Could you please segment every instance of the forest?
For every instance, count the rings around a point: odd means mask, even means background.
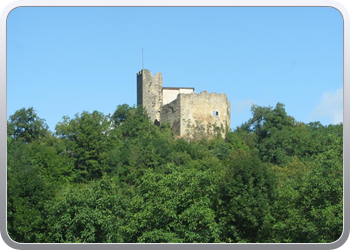
[[[51,132],[43,119],[39,117],[33,107],[20,109],[10,116],[7,122],[7,228],[9,236],[16,242],[27,243],[328,243],[336,241],[343,232],[343,124],[323,125],[319,122],[302,123],[286,113],[285,104],[277,103],[275,107],[251,106],[251,119],[226,134],[224,140],[219,131],[215,138],[188,141],[174,136],[166,123],[156,127],[148,118],[146,111],[140,106],[119,105],[113,114],[107,115],[97,111],[77,113],[74,117],[64,117]]]

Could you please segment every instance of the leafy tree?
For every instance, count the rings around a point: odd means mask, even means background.
[[[7,122],[7,137],[10,138],[14,135],[14,129],[15,129],[13,124],[8,121]]]
[[[291,153],[289,150],[291,144],[289,139],[291,131],[295,126],[296,123],[293,117],[287,115],[284,104],[277,103],[275,108],[269,107],[262,107],[255,105],[252,106],[251,111],[253,116],[247,123],[242,125],[242,128],[255,133],[256,135],[257,146],[261,159],[266,162],[270,162],[274,164],[286,164],[290,159]]]
[[[253,105],[251,109],[253,116],[247,123],[252,130],[258,135],[258,140],[259,142],[270,135],[274,129],[281,130],[285,127],[293,127],[295,122],[293,117],[287,115],[285,109],[285,105],[281,103],[277,103],[275,108],[269,107],[262,107],[257,105]]]
[[[275,198],[275,191],[273,178],[264,164],[262,164],[257,155],[254,155],[242,150],[238,150],[230,154],[229,161],[229,165],[226,167],[225,172],[220,182],[219,201],[217,209],[217,218],[222,229],[221,240],[225,242],[261,242],[267,237],[269,233],[267,229],[270,224],[271,214],[270,209],[270,205]]]
[[[150,121],[146,111],[140,104],[139,106],[129,109],[127,116],[122,126],[120,126],[120,130],[125,141],[126,140],[132,140],[147,136],[155,136],[157,132],[158,131],[159,131],[158,127],[156,126]],[[117,109],[116,113],[119,110]]]
[[[22,166],[14,166],[11,171],[8,171],[7,180],[7,227],[9,235],[13,240],[23,243],[39,243],[45,241],[45,233],[48,228],[47,227],[45,204],[50,200],[53,195],[54,191],[53,185],[46,181],[44,177],[40,175],[39,169],[27,162],[24,161]]]
[[[315,159],[316,166],[310,169],[304,180],[300,190],[300,202],[303,208],[303,213],[307,221],[312,221],[314,225],[313,230],[309,231],[307,240],[310,242],[331,242],[335,241],[341,236],[343,227],[343,156],[342,137],[337,137],[336,135],[332,135],[330,140],[334,143],[326,152],[318,155]]]
[[[215,214],[213,208],[212,200],[216,195],[216,186],[217,182],[216,173],[209,171],[198,171],[196,168],[185,166],[176,167],[172,164],[167,164],[168,174],[157,173],[151,169],[147,170],[142,178],[141,184],[139,187],[139,194],[134,197],[131,201],[131,208],[126,219],[127,223],[125,229],[126,238],[131,242],[214,242],[218,240],[219,234],[219,230],[218,225],[215,220]]]
[[[84,111],[81,115],[76,114],[74,119],[70,119],[69,117],[64,117],[62,122],[58,123],[56,127],[56,133],[60,139],[64,141],[66,146],[66,152],[74,162],[77,181],[85,181],[101,177],[106,168],[107,154],[113,147],[116,137],[113,129],[112,131],[110,119],[97,111],[91,113]]]
[[[9,117],[10,120],[8,124],[8,135],[12,136],[15,140],[20,140],[27,143],[40,139],[44,137],[48,131],[48,127],[44,120],[38,117],[32,106],[29,109],[23,108],[15,112],[15,114]]]
[[[47,233],[47,242],[72,243],[93,243],[97,242],[101,243],[124,242],[124,238],[119,227],[123,224],[124,210],[123,201],[119,192],[118,186],[115,185],[115,180],[104,178],[97,181],[93,181],[87,185],[85,184],[66,188],[61,195],[57,197],[55,202],[51,203],[48,209],[48,220],[50,223],[50,227]]]
[[[245,130],[240,127],[237,127],[236,131],[228,132],[225,141],[231,145],[232,150],[236,150],[241,149],[247,151],[252,151],[256,150],[256,134]]]
[[[216,138],[218,139],[211,140],[209,148],[212,153],[219,159],[222,160],[227,158],[232,151],[232,145],[226,142],[221,138]]]
[[[66,153],[60,144],[60,139],[55,137],[51,135],[47,135],[42,141],[36,141],[31,143],[27,145],[26,149],[26,153],[30,159],[31,164],[36,167],[41,174],[50,182],[58,182],[62,184],[71,182],[75,179],[74,170],[74,166],[73,162]]]
[[[129,105],[125,104],[121,104],[123,105],[118,105],[116,110],[115,111],[112,116],[112,118],[114,122],[116,127],[117,127],[123,124],[126,120],[128,116],[129,116],[132,109]]]
[[[124,121],[116,128],[120,133],[120,137],[122,141],[122,146],[119,147],[119,152],[115,152],[115,158],[118,158],[118,162],[116,162],[119,177],[131,185],[139,182],[141,177],[146,169],[150,168],[154,169],[165,163],[173,144],[173,136],[168,126],[162,126],[158,127],[151,123],[145,110],[142,106],[128,108],[128,114]],[[127,106],[119,106],[115,114],[116,114],[119,109],[123,109]]]
[[[278,199],[273,208],[276,221],[272,228],[274,237],[270,241],[277,242],[332,242],[338,239],[342,232],[343,224],[343,196],[342,181],[343,177],[342,172],[342,137],[339,137],[334,134],[328,134],[329,139],[329,143],[325,143],[324,150],[316,155],[312,155],[306,165],[296,157],[286,167],[282,168],[275,166],[274,170],[277,174],[279,186],[278,191]]]

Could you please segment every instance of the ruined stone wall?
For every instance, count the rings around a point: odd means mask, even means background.
[[[209,93],[203,90],[200,94],[195,93],[193,88],[162,88],[162,73],[156,73],[154,77],[149,70],[144,69],[137,73],[137,105],[142,105],[146,110],[152,122],[168,123],[173,132],[177,135],[189,140],[194,139],[201,139],[203,136],[209,139],[219,134],[224,138],[228,129],[230,129],[230,104],[227,98],[226,94]]]
[[[201,93],[179,94],[178,98],[180,101],[181,110],[180,111],[181,116],[180,121],[180,136],[189,139],[201,139],[203,136],[209,139],[212,138],[219,133],[223,138],[228,128],[230,130],[230,103],[227,98],[226,94],[209,93],[206,91],[202,91]]]
[[[150,71],[146,69],[142,69],[141,71],[137,73],[137,105],[142,105],[146,109],[149,116],[152,122],[160,121],[160,108],[163,104],[162,97],[162,73],[156,73],[154,77],[152,75]]]
[[[160,122],[161,124],[168,123],[171,129],[175,134],[179,136],[180,134],[180,122],[181,112],[180,99],[178,98],[173,101],[161,107],[160,118]]]

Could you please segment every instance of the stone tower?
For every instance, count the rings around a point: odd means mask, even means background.
[[[159,123],[160,119],[160,109],[162,105],[162,88],[163,84],[162,79],[162,73],[156,73],[154,77],[152,75],[150,71],[146,69],[143,69],[137,73],[137,105],[142,105],[146,109],[148,114],[150,117],[151,121],[155,123]]]

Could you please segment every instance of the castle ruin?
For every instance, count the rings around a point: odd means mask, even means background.
[[[226,133],[230,128],[230,103],[227,98],[226,94],[208,93],[207,91],[203,91],[198,94],[194,92],[194,88],[184,87],[163,87],[162,73],[156,73],[154,77],[148,69],[143,69],[137,73],[137,105],[142,105],[146,110],[152,122],[156,124],[162,124],[167,123],[175,134],[176,136],[188,139],[200,139],[203,137],[212,138],[219,133],[224,138]]]

